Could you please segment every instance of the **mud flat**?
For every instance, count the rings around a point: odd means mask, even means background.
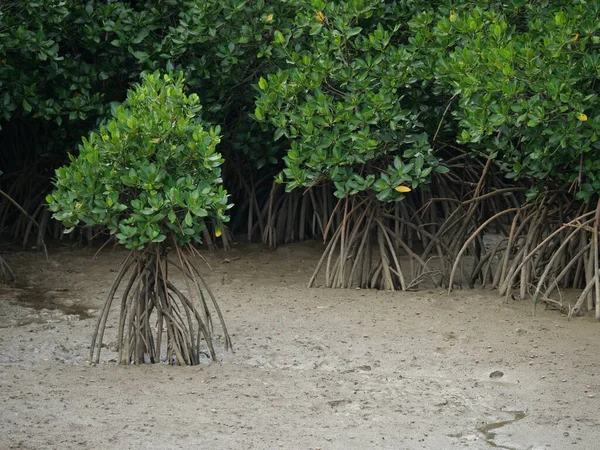
[[[493,292],[462,290],[449,295],[435,290],[405,293],[359,290],[306,289],[305,285],[320,254],[317,244],[287,246],[272,252],[253,246],[238,246],[229,254],[205,254],[214,271],[207,275],[223,310],[234,341],[234,353],[219,354],[220,363],[184,368],[167,366],[117,367],[109,330],[100,366],[86,366],[91,332],[122,252],[104,251],[93,261],[94,250],[53,249],[49,265],[32,252],[5,255],[19,276],[19,288],[0,289],[0,449],[180,449],[450,449],[597,449],[600,441],[600,325],[588,316],[569,321],[557,312],[540,309],[534,317],[529,302],[505,302]]]

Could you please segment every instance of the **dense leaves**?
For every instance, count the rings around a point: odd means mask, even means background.
[[[430,178],[448,170],[446,163],[458,153],[492,158],[508,178],[526,178],[540,189],[567,187],[580,199],[589,200],[600,192],[600,158],[598,101],[600,5],[591,1],[415,1],[352,0],[342,1],[243,0],[47,1],[22,0],[0,5],[0,96],[3,151],[0,160],[4,172],[13,172],[52,153],[60,160],[125,98],[127,88],[143,74],[157,70],[183,72],[191,92],[201,94],[203,120],[223,125],[221,150],[231,162],[225,182],[243,187],[259,167],[265,180],[284,168],[277,178],[291,189],[332,182],[338,197],[370,192],[382,201],[401,201],[406,190],[428,189]]]
[[[405,36],[400,24],[407,19],[407,12],[399,6],[389,7],[377,0],[358,0],[338,3],[316,1],[298,10],[292,29],[286,34],[276,34],[275,39],[280,51],[286,55],[288,67],[261,79],[258,84],[260,94],[254,115],[257,120],[269,122],[275,129],[275,141],[284,136],[292,142],[285,158],[286,166],[279,180],[287,182],[288,190],[300,186],[313,186],[323,181],[332,181],[336,188],[335,196],[342,197],[370,190],[376,193],[379,200],[386,201],[401,200],[404,192],[428,182],[432,171],[446,171],[432,151],[432,142],[439,108],[430,92],[424,90],[409,68],[415,56],[402,45]],[[396,24],[382,25],[382,19],[391,16]]]
[[[138,81],[141,73],[154,70],[183,71],[191,90],[202,94],[202,101],[213,122],[222,124],[226,150],[231,150],[251,159],[258,166],[275,163],[276,145],[268,145],[271,137],[247,116],[253,109],[253,91],[250,84],[257,81],[261,72],[269,71],[273,52],[273,35],[276,25],[287,20],[295,6],[284,2],[247,2],[243,0],[209,0],[201,2],[193,0],[100,1],[52,0],[48,1],[14,1],[0,7],[0,127],[6,129],[21,123],[43,135],[47,147],[38,146],[24,156],[23,143],[7,142],[6,147],[15,147],[13,159],[3,163],[11,168],[14,159],[20,162],[35,155],[46,154],[49,147],[61,155],[110,112],[111,103],[123,101],[130,83]]]
[[[55,183],[56,189],[47,199],[55,218],[72,228],[81,222],[85,225],[105,225],[126,248],[141,249],[151,243],[163,242],[169,235],[174,235],[179,245],[184,245],[192,241],[200,242],[206,220],[216,221],[218,231],[220,223],[228,220],[225,212],[229,207],[225,190],[220,184],[222,157],[215,149],[219,141],[219,127],[206,129],[199,120],[200,103],[197,94],[184,94],[183,77],[145,75],[143,82],[130,90],[125,103],[114,110],[112,119],[84,139],[77,157],[72,157],[70,165],[57,170]]]
[[[299,9],[291,29],[274,35],[277,46],[286,56],[286,66],[260,80],[255,118],[273,125],[275,140],[286,136],[291,142],[280,181],[285,181],[289,189],[332,180],[340,197],[370,190],[381,200],[399,200],[394,188],[402,184],[415,188],[428,183],[430,174],[447,170],[439,161],[458,151],[494,159],[509,178],[527,177],[541,187],[570,186],[579,199],[587,200],[600,191],[600,157],[598,101],[600,6],[595,2],[532,2],[514,0],[501,4],[494,2],[426,2],[409,5],[369,0],[335,2],[313,1]]]
[[[535,2],[514,0],[499,8],[487,2],[468,3],[459,8],[420,13],[409,23],[414,34],[410,41],[428,59],[435,61],[432,72],[422,74],[459,98],[453,111],[459,127],[456,140],[472,150],[494,156],[500,162],[510,178],[526,176],[543,183],[569,185],[576,188],[578,198],[589,200],[593,192],[600,193],[600,163],[598,79],[600,75],[600,3],[571,1]]]

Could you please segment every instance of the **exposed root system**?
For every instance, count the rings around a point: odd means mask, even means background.
[[[237,195],[239,204],[229,229],[221,226],[221,236],[208,226],[203,237],[208,249],[216,249],[219,239],[223,249],[229,249],[236,236],[274,248],[283,244],[310,239],[323,239],[327,247],[309,284],[338,288],[360,287],[393,290],[410,290],[439,285],[448,289],[479,286],[497,290],[503,297],[533,298],[534,307],[541,303],[562,310],[571,316],[594,310],[600,320],[600,281],[599,244],[600,210],[597,204],[575,201],[567,187],[556,187],[535,200],[525,198],[529,185],[507,181],[491,160],[479,160],[460,154],[445,161],[451,172],[433,176],[429,188],[409,193],[404,201],[388,205],[368,196],[340,199],[334,198],[332,186],[322,185],[302,191],[285,192],[284,187],[267,176],[254,182],[251,177],[241,177]],[[192,336],[180,336],[174,309],[188,322],[187,314],[196,321],[196,311],[186,309],[190,299],[165,281],[167,261],[153,256],[136,254],[127,270],[136,275],[128,288],[127,298],[135,293],[149,298],[144,305],[159,316],[162,329],[175,339],[170,353],[191,362],[192,349],[182,347]],[[38,230],[37,245],[43,247],[44,235],[62,240],[62,226],[43,208],[43,196],[31,196],[26,193],[39,192],[42,181],[24,172],[12,181],[0,206],[0,229],[11,223],[11,232],[27,246],[34,229]],[[144,346],[129,341],[124,360],[135,361],[145,353],[156,360],[157,349],[148,344],[149,327],[142,322],[135,326],[144,331]],[[103,232],[97,229],[81,229],[71,234],[71,238],[87,243]],[[131,327],[140,320],[127,299],[123,321]],[[199,316],[203,321],[197,327],[203,339],[210,330],[210,318],[203,307]],[[0,260],[0,281],[9,282],[15,278],[5,261]],[[169,263],[181,268],[190,280],[199,279],[196,271],[183,262]],[[198,287],[189,291],[195,295],[207,292],[202,282],[198,281]],[[578,289],[577,300],[564,292]],[[19,209],[7,197],[18,199]],[[128,330],[123,330],[124,347]]]
[[[333,195],[333,190],[328,186],[324,186],[304,192],[297,190],[285,193],[284,186],[273,182],[267,190],[263,185],[253,186],[246,184],[246,190],[242,204],[233,220],[233,231],[237,232],[238,236],[245,232],[247,242],[260,242],[273,248],[283,244],[319,238],[324,236],[326,226],[332,215],[337,200]],[[336,215],[334,220],[339,219]]]
[[[506,186],[489,159],[478,166],[459,165],[463,180],[456,179],[457,167],[453,172],[434,177],[430,192],[410,193],[403,202],[387,206],[369,197],[340,200],[330,215],[323,235],[328,245],[308,285],[315,286],[320,280],[325,287],[340,288],[358,287],[391,290],[415,289],[424,284],[446,287],[450,291],[464,285],[497,289],[500,294],[507,297],[532,298],[534,307],[540,302],[567,312],[570,316],[593,310],[600,320],[600,254],[599,250],[600,204],[585,204],[572,199],[572,193],[562,189],[556,189],[535,200],[525,199],[527,187],[518,185]],[[563,294],[565,289],[576,289],[580,292],[577,301],[569,303]]]
[[[0,283],[5,284],[9,284],[14,283],[16,279],[14,273],[10,267],[2,257],[0,255]]]
[[[93,336],[90,357],[91,363],[98,363],[108,317],[119,288],[124,287],[120,299],[117,344],[120,364],[135,364],[163,362],[179,365],[199,365],[201,355],[205,354],[215,361],[216,355],[213,343],[213,320],[211,309],[216,311],[222,330],[225,350],[231,349],[231,341],[220,310],[215,298],[197,268],[197,259],[200,255],[192,246],[183,250],[175,245],[176,260],[168,260],[165,246],[154,245],[143,251],[132,251],[123,263],[102,310]],[[173,284],[170,268],[176,268],[185,278],[187,288],[185,292]]]

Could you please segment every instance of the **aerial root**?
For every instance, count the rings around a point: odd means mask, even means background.
[[[507,298],[532,298],[534,308],[541,302],[574,315],[595,309],[596,318],[600,319],[600,274],[599,250],[600,204],[592,205],[575,201],[567,190],[555,189],[537,199],[528,201],[525,197],[526,186],[506,186],[491,163],[488,159],[477,167],[463,168],[462,180],[451,173],[434,176],[431,184],[433,192],[408,193],[404,201],[394,204],[386,204],[368,196],[355,196],[338,200],[327,219],[321,217],[326,248],[308,284],[314,287],[319,281],[328,288],[372,288],[390,290],[411,290],[427,284],[446,287],[449,291],[464,284],[494,289]],[[562,292],[566,289],[582,290],[575,303],[566,301]],[[435,192],[443,192],[443,196],[435,196]]]
[[[222,327],[226,350],[231,348],[231,341],[215,298],[196,267],[198,251],[190,247],[187,251],[175,246],[178,262],[169,262],[164,247],[154,245],[143,251],[132,251],[123,262],[102,309],[92,339],[90,361],[95,364],[99,362],[103,339],[110,310],[119,288],[124,287],[121,299],[117,332],[117,348],[120,364],[156,363],[162,361],[180,365],[199,365],[201,354],[208,354],[213,361],[217,358],[213,343],[213,320],[208,302],[209,298]],[[186,280],[187,292],[180,290],[170,279],[169,266],[180,270]],[[198,300],[198,307],[193,299]]]

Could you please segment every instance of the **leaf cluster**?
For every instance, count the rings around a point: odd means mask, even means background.
[[[393,6],[377,0],[356,0],[344,2],[327,2],[315,0],[298,10],[293,27],[287,32],[274,34],[278,50],[285,54],[288,66],[258,81],[259,94],[254,114],[256,120],[269,123],[275,128],[274,139],[287,138],[291,145],[284,159],[286,166],[279,178],[290,190],[299,186],[312,186],[324,181],[332,181],[336,188],[335,196],[342,197],[372,190],[380,201],[394,201],[404,198],[398,187],[404,185],[414,189],[428,181],[431,173],[447,171],[433,151],[432,136],[438,111],[434,95],[426,90],[412,74],[410,66],[415,57],[403,44],[406,30],[399,25],[406,20],[409,10],[400,6]],[[392,16],[396,20],[378,20]]]
[[[169,235],[173,235],[181,246],[193,241],[200,242],[206,221],[214,221],[217,225],[228,220],[225,213],[229,206],[226,192],[221,185],[221,165],[223,160],[216,147],[220,140],[220,127],[206,129],[199,119],[200,101],[196,94],[185,95],[183,76],[148,74],[130,90],[124,103],[114,109],[112,118],[83,140],[77,157],[71,156],[71,164],[56,170],[55,190],[47,197],[50,210],[54,212],[54,217],[70,228],[82,223],[87,226],[105,225],[121,244],[128,248],[141,249],[151,243],[163,242]]]
[[[277,163],[276,157],[281,145],[271,143],[270,134],[263,132],[261,125],[247,118],[254,104],[252,85],[262,72],[272,69],[274,28],[291,19],[294,5],[284,1],[208,0],[201,2],[194,0],[99,1],[95,0],[15,0],[0,7],[0,128],[23,119],[31,125],[42,121],[38,129],[46,142],[58,140],[54,146],[58,153],[65,152],[110,112],[112,106],[123,100],[131,83],[138,80],[142,73],[158,70],[177,73],[183,71],[191,92],[202,92],[204,105],[213,122],[223,126],[224,149],[238,153],[258,167]],[[60,130],[60,137],[54,135],[54,130]]]
[[[381,200],[400,200],[401,193],[394,193],[394,186],[405,185],[415,188],[426,185],[432,173],[448,171],[442,161],[453,156],[453,150],[494,159],[509,179],[524,178],[547,188],[558,186],[576,186],[577,197],[586,201],[600,191],[600,157],[598,97],[600,66],[600,4],[593,2],[511,0],[507,2],[385,2],[377,0],[352,0],[341,2],[310,1],[299,7],[291,27],[275,33],[274,40],[287,63],[257,82],[258,93],[254,118],[274,128],[274,140],[285,138],[291,142],[279,180],[291,189],[331,180],[339,197],[370,190]]]
[[[600,121],[598,91],[600,72],[600,4],[593,2],[548,1],[536,2],[514,0],[500,7],[488,2],[465,2],[458,8],[419,13],[409,22],[412,32],[411,45],[422,50],[423,58],[436,61],[432,71],[422,75],[459,98],[453,113],[458,127],[456,141],[476,152],[495,157],[502,165],[509,178],[528,177],[539,183],[554,185],[577,185],[577,197],[586,200],[600,191]]]

